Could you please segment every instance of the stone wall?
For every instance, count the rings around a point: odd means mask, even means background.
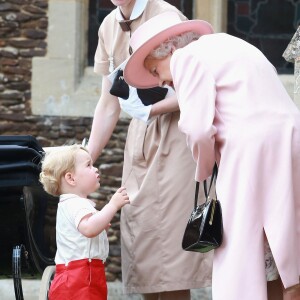
[[[47,16],[48,0],[0,0],[0,135],[34,135],[43,147],[56,146],[77,142],[81,143],[84,138],[89,136],[92,122],[92,118],[73,118],[46,116],[36,116],[31,113],[31,78],[32,58],[38,56],[45,56],[47,51],[47,31],[48,21]],[[96,161],[95,166],[99,167],[101,172],[101,188],[90,197],[95,200],[98,210],[102,207],[120,185],[123,161],[123,152],[129,119],[120,119],[109,143],[100,158]],[[112,221],[112,225],[109,231],[110,249],[110,257],[107,264],[107,280],[111,281],[121,277],[120,256],[120,250],[119,213]],[[55,235],[55,227],[51,232]]]

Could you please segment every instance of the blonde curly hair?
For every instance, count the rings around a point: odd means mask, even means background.
[[[73,145],[65,146],[58,147],[53,149],[46,153],[42,161],[42,166],[40,175],[39,179],[42,184],[45,191],[49,194],[55,196],[59,196],[61,193],[61,180],[64,175],[68,172],[73,172],[75,169],[76,155],[80,149],[88,152],[88,150],[78,143]]]

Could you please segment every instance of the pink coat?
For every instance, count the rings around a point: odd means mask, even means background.
[[[181,111],[179,129],[186,134],[187,142],[197,163],[196,180],[201,181],[210,175],[215,159],[219,164],[219,171],[217,183],[217,194],[222,206],[224,227],[224,240],[222,245],[215,253],[213,271],[213,300],[267,300],[265,267],[264,262],[264,230],[267,237],[282,280],[285,288],[299,283],[300,263],[300,113],[286,92],[280,81],[274,68],[259,50],[242,40],[223,33],[203,36],[197,41],[174,53],[171,60],[171,71]]]

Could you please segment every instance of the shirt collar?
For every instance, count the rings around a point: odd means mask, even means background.
[[[59,201],[60,203],[67,200],[74,198],[79,198],[84,200],[85,202],[87,199],[94,208],[96,205],[96,203],[95,202],[91,200],[86,198],[82,198],[74,194],[61,194],[59,197]]]

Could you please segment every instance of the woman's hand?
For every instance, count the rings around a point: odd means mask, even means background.
[[[178,100],[177,102],[176,94],[174,94],[170,96],[162,100],[152,105],[149,117],[150,118],[166,113],[178,111],[179,109]]]

